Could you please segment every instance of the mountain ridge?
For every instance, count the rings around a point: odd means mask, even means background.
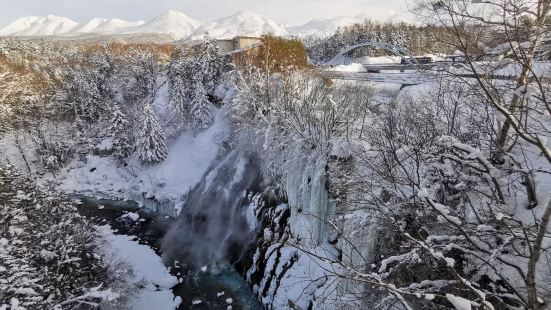
[[[299,37],[312,36],[322,37],[330,35],[340,28],[352,24],[361,22],[368,18],[366,14],[332,18],[315,18],[302,25],[296,26],[289,26],[274,21],[262,15],[251,11],[245,10],[206,23],[196,20],[181,12],[173,10],[168,10],[147,21],[127,21],[116,18],[94,18],[86,23],[80,24],[66,17],[50,15],[44,16],[29,16],[20,18],[0,29],[0,36],[19,36],[23,37],[32,36],[38,37],[57,36],[75,36],[89,34],[140,34],[153,33],[170,35],[178,40],[192,40],[201,39],[207,33],[212,37],[219,39],[226,39],[241,35],[246,36],[259,36],[265,34],[272,34],[278,36],[295,36]]]

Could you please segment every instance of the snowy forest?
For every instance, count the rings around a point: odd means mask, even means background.
[[[495,1],[417,0],[412,10],[421,24],[365,22],[344,27],[327,37],[284,37],[264,34],[255,45],[223,54],[220,40],[207,34],[197,41],[149,42],[0,38],[0,309],[390,309],[528,309],[539,310],[551,308],[551,100],[551,0]],[[450,55],[462,60],[412,69],[380,69],[365,69],[397,55],[369,46],[353,50],[346,57],[371,59],[371,63],[322,67],[344,48],[367,41],[384,42],[435,60]]]

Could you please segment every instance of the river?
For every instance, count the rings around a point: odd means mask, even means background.
[[[186,261],[185,256],[178,259],[174,258],[164,262],[172,274],[182,279],[181,283],[173,288],[174,295],[182,297],[182,303],[179,309],[229,309],[227,300],[231,298],[231,309],[255,310],[263,308],[254,295],[248,284],[228,261],[222,259],[208,263],[203,266],[197,266],[191,262]],[[145,208],[139,208],[138,202],[116,200],[100,199],[79,195],[73,195],[73,198],[80,201],[79,210],[82,214],[92,219],[95,224],[102,225],[108,224],[119,234],[137,236],[140,243],[147,244],[162,256],[161,247],[161,241],[174,221],[171,217],[159,215]],[[128,212],[139,213],[141,221],[136,222],[120,217]]]

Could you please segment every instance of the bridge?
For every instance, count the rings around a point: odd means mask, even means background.
[[[322,71],[321,76],[328,79],[341,80],[369,81],[379,83],[386,83],[405,84],[412,85],[425,83],[436,80],[433,76],[416,72],[394,73],[387,73],[353,72],[331,71]]]
[[[399,56],[403,59],[409,64],[414,65],[419,65],[418,61],[414,58],[412,54],[408,49],[395,45],[383,42],[368,41],[350,46],[346,47],[339,52],[336,56],[325,64],[327,66],[332,66],[336,65],[349,53],[354,50],[365,47],[370,47],[378,49],[382,49],[387,51],[394,55]]]
[[[451,67],[459,64],[454,59],[447,61],[440,61],[420,64],[408,49],[383,42],[365,42],[347,47],[343,49],[332,59],[321,66],[326,67],[332,67],[341,63],[348,53],[354,50],[364,47],[371,47],[385,50],[403,59],[405,63],[371,64],[361,64],[368,72],[351,72],[328,70],[323,70],[321,75],[326,78],[331,79],[369,81],[383,83],[389,83],[406,84],[411,85],[424,83],[436,80],[438,73],[444,73]],[[482,78],[500,80],[514,80],[517,76],[493,75],[488,76],[482,76]],[[475,78],[475,75],[469,72],[449,74],[451,76],[467,78]],[[453,59],[453,56],[448,57]]]

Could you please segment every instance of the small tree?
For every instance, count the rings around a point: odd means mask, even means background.
[[[163,132],[158,123],[157,117],[150,104],[145,104],[143,112],[143,119],[139,134],[137,147],[139,152],[139,156],[142,161],[146,163],[157,163],[162,161],[167,158],[168,154],[165,137]]]

